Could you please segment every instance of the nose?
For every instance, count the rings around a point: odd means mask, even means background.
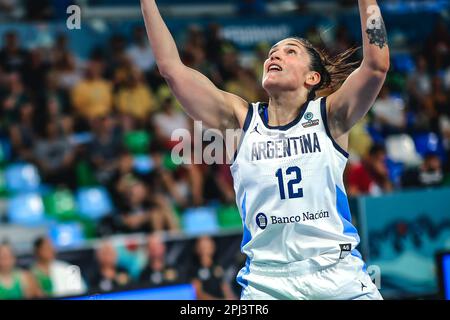
[[[279,60],[281,60],[279,52],[278,51],[274,53],[273,53],[270,58],[270,61]]]

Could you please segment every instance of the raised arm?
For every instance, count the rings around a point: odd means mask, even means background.
[[[389,51],[385,26],[382,17],[380,9],[377,4],[376,0],[358,0],[361,20],[363,41],[363,60],[359,68],[357,69],[349,76],[340,89],[330,95],[327,99],[328,120],[331,133],[340,145],[346,147],[348,140],[348,132],[360,119],[364,117],[371,107],[379,93],[384,82],[389,68]]]
[[[181,60],[174,40],[162,18],[156,5],[155,0],[141,0],[141,6],[148,37],[153,51],[160,74],[164,77],[172,91],[188,114],[195,120],[203,121],[207,126],[223,129],[224,122],[228,122],[233,117],[238,121],[240,126],[243,126],[247,112],[248,105],[246,101],[235,95],[223,91],[217,88],[207,77],[195,70],[184,65]]]

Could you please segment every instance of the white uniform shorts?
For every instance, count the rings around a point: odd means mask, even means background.
[[[302,268],[301,262],[293,268],[273,268],[250,266],[248,270],[243,269],[238,277],[240,282],[243,287],[241,297],[242,300],[381,300],[383,299],[377,288],[364,268],[364,262],[359,258],[352,255],[349,255],[337,263],[324,269],[314,270],[310,264],[305,264]]]

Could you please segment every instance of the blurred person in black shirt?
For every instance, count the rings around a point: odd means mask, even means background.
[[[20,117],[20,110],[23,105],[29,103],[30,101],[29,95],[27,94],[19,73],[15,72],[7,74],[4,78],[4,84],[2,92],[0,94],[1,112],[2,120],[6,125],[17,122]]]
[[[20,161],[29,161],[33,159],[32,154],[33,146],[36,141],[37,137],[34,118],[35,113],[35,109],[34,105],[30,103],[26,103],[20,107],[19,114],[19,118],[17,122],[10,125],[9,128],[9,135],[11,142],[14,157]]]
[[[108,184],[111,180],[115,171],[119,164],[119,158],[124,146],[122,143],[123,139],[121,131],[117,125],[115,119],[109,115],[106,116],[94,119],[92,129],[94,135],[93,140],[89,143],[88,148],[89,159],[95,169],[96,175],[96,179],[103,184]]]
[[[17,34],[14,31],[8,32],[4,35],[4,47],[0,51],[0,64],[4,69],[7,73],[16,72],[22,72],[28,58],[28,54],[27,51],[21,48]]]
[[[126,232],[138,232],[169,231],[177,231],[179,228],[175,215],[169,203],[162,195],[151,192],[150,187],[140,180],[130,176],[122,181],[124,185],[120,188],[125,192],[122,196],[123,201],[119,205],[122,223]]]
[[[69,142],[68,138],[64,133],[60,123],[49,122],[44,125],[43,131],[44,132],[41,137],[34,146],[33,153],[39,168],[44,178],[45,182],[58,185],[65,185],[73,189],[75,188],[76,180],[74,169],[74,162],[76,159],[76,153],[73,147]]]
[[[139,277],[139,282],[141,286],[145,286],[152,287],[169,285],[183,282],[183,277],[178,270],[167,265],[166,260],[166,246],[158,234],[153,234],[148,237],[147,242],[148,263],[142,271]]]
[[[198,238],[195,245],[195,249],[196,261],[191,271],[191,275],[192,283],[195,288],[197,297],[200,300],[215,300],[222,299],[233,300],[237,299],[232,290],[230,285],[226,280],[224,268],[215,261],[216,248],[214,240],[208,236],[203,236]]]
[[[113,244],[105,240],[99,247],[96,252],[97,268],[89,280],[90,290],[92,292],[103,292],[114,291],[123,287],[130,283],[130,276],[126,270],[117,266],[117,254]]]
[[[444,180],[444,175],[441,160],[437,154],[433,153],[428,153],[424,158],[422,165],[418,168],[409,169],[403,174],[402,179],[402,186],[405,188],[432,187],[436,187],[441,186]]]

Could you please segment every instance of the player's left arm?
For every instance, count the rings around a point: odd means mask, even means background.
[[[360,66],[349,76],[341,87],[327,98],[327,106],[328,122],[332,136],[342,146],[346,148],[348,141],[348,132],[359,120],[365,116],[373,104],[380,91],[385,79],[390,66],[389,48],[387,42],[387,37],[386,30],[379,6],[376,0],[358,0],[362,28],[363,44],[363,60]]]

